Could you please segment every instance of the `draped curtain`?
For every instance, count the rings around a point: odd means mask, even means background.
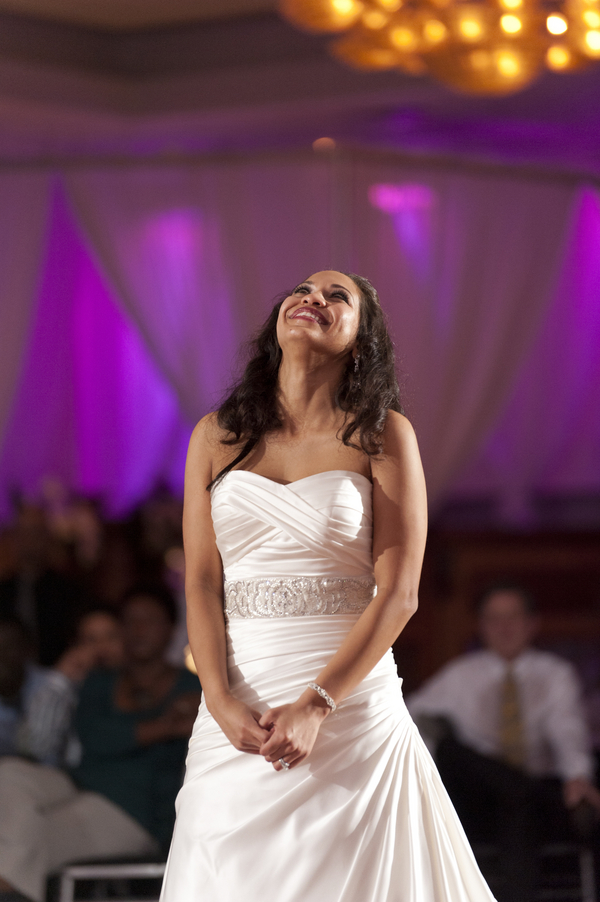
[[[407,408],[419,436],[432,504],[442,497],[459,470],[479,446],[495,420],[536,335],[550,302],[564,255],[574,199],[572,187],[499,176],[479,176],[423,169],[401,173],[396,167],[353,165],[348,175],[353,200],[351,261],[358,272],[372,273],[389,316],[402,367],[407,375]]]
[[[328,192],[329,173],[327,167],[299,162],[264,163],[232,164],[88,171],[69,176],[65,182],[79,222],[100,265],[125,310],[135,322],[162,374],[176,392],[183,411],[193,423],[216,403],[235,372],[238,347],[267,315],[273,297],[299,279],[318,261],[329,256],[331,202]]]
[[[186,445],[191,429],[180,412],[175,393],[163,379],[136,330],[111,297],[79,236],[60,190],[55,192],[47,246],[41,272],[36,315],[32,319],[28,343],[8,423],[3,433],[0,457],[0,519],[10,519],[10,496],[14,490],[35,497],[43,490],[47,477],[58,479],[72,490],[102,500],[107,515],[122,516],[161,482],[180,492]],[[3,332],[0,342],[11,349]]]
[[[6,494],[10,483],[35,493],[43,474],[56,470],[71,485],[109,498],[111,510],[125,510],[160,478],[181,487],[183,446],[193,423],[216,403],[239,366],[238,347],[265,318],[276,295],[317,269],[334,268],[366,274],[378,288],[398,351],[407,411],[417,429],[433,505],[455,490],[481,491],[488,477],[510,492],[509,458],[526,487],[554,469],[554,481],[576,485],[579,473],[599,472],[600,440],[579,457],[559,435],[549,407],[538,405],[542,380],[560,383],[560,411],[576,396],[568,423],[581,432],[593,415],[593,400],[583,389],[596,365],[592,339],[585,341],[584,370],[578,335],[596,312],[598,212],[596,197],[567,184],[498,174],[477,174],[364,157],[290,155],[261,160],[85,167],[61,176],[66,199],[55,220],[36,321],[23,313],[23,329],[46,341],[54,334],[63,361],[60,378],[45,381],[42,432],[55,438],[29,448],[35,417],[35,384],[43,379],[42,353],[31,345],[0,454],[0,491]],[[515,420],[513,406],[534,383],[527,396],[552,440],[542,461],[527,412]],[[490,464],[493,449],[510,434],[515,448],[504,465]],[[551,374],[545,355],[561,334],[570,336]],[[69,342],[60,333],[60,319],[89,325],[70,332]],[[4,398],[14,394],[16,377],[2,373]],[[136,347],[135,361],[122,352],[124,344]],[[79,281],[73,279],[73,259],[79,259]],[[69,233],[72,251],[59,253]],[[0,271],[0,297],[5,296],[4,276]],[[2,229],[13,214],[2,212]]]
[[[4,172],[0,176],[0,425],[0,438],[4,435],[21,369],[32,318],[40,275],[40,262],[43,252],[48,209],[49,179],[47,175]]]
[[[567,247],[554,293],[532,346],[496,421],[479,450],[474,453],[451,487],[452,492],[459,497],[494,495],[501,501],[501,515],[507,522],[528,525],[535,515],[532,505],[533,495],[600,495],[600,220],[600,196],[590,188],[579,191]]]

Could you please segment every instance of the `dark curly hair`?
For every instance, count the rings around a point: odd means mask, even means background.
[[[360,292],[359,326],[357,334],[358,366],[356,370],[351,356],[336,393],[336,403],[347,415],[339,438],[345,445],[360,449],[371,458],[381,454],[383,445],[382,434],[388,410],[402,412],[395,366],[394,350],[376,289],[367,279],[352,273],[343,273],[353,280]],[[279,298],[266,321],[249,345],[249,359],[242,377],[217,410],[217,423],[231,436],[222,440],[223,444],[236,445],[243,441],[242,449],[217,475],[208,486],[209,490],[251,453],[264,435],[281,427],[282,423],[277,397],[279,367],[282,359],[282,351],[277,339],[277,324],[281,303],[293,292],[285,292]]]

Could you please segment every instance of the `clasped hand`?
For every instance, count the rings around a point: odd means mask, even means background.
[[[290,767],[295,767],[308,757],[314,745],[321,722],[330,710],[319,705],[312,705],[300,700],[296,702],[271,709],[262,714],[252,709],[237,699],[230,697],[225,706],[220,707],[218,722],[230,742],[239,750],[248,753],[261,755],[278,771],[283,769],[279,759],[283,757]]]

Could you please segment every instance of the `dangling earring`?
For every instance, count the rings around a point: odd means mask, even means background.
[[[354,389],[358,391],[361,387],[361,381],[359,371],[359,365],[360,355],[356,355],[354,359],[354,368],[353,373]]]

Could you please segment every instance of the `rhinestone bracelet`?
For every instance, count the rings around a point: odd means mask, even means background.
[[[324,700],[333,713],[336,710],[337,706],[333,699],[331,697],[321,686],[314,682],[309,682],[308,687],[317,692]]]

